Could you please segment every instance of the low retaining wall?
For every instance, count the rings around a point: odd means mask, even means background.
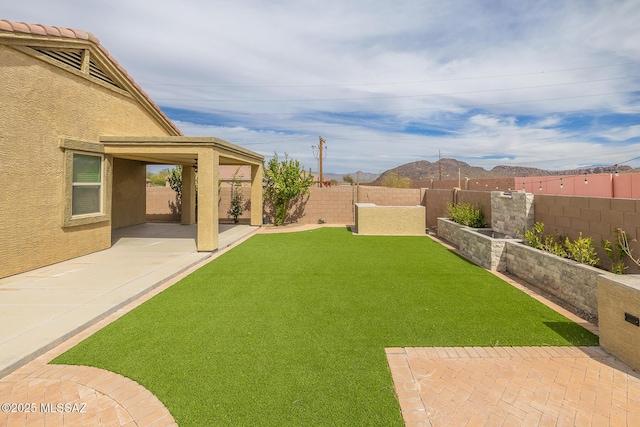
[[[598,298],[597,293],[598,277],[602,275],[612,275],[603,270],[560,257],[544,251],[530,247],[522,243],[512,242],[506,242],[507,271],[521,279],[536,286],[594,317],[598,317]]]
[[[460,230],[460,242],[459,249],[463,256],[476,264],[490,270],[504,272],[507,268],[507,258],[506,243],[514,240],[508,239],[491,237],[480,233],[484,230],[466,228]],[[484,229],[491,232],[491,229]]]
[[[598,276],[603,275],[614,276],[600,269],[582,264],[527,246],[518,240],[508,239],[491,239],[487,236],[483,236],[477,233],[477,229],[467,228],[448,219],[438,218],[438,236],[458,247],[464,257],[484,268],[500,271],[506,271],[527,282],[542,289],[590,315],[597,319],[598,313],[597,288]]]
[[[459,224],[447,218],[437,218],[437,236],[451,243],[457,247],[460,247],[460,230],[466,227]]]
[[[598,309],[600,340],[600,344],[602,348],[620,359],[636,371],[640,371],[640,328],[638,320],[640,316],[640,275],[601,275],[598,280]]]
[[[358,235],[425,235],[425,210],[424,206],[381,206],[371,203],[356,203],[355,208],[355,224]]]

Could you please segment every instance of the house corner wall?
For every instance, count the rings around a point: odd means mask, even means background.
[[[146,167],[145,163],[136,161],[114,158],[113,163],[112,206],[112,229],[116,229],[144,223],[146,222]]]
[[[91,224],[63,226],[64,214],[69,189],[65,180],[65,147],[61,148],[60,141],[66,139],[98,144],[101,135],[128,136],[166,136],[168,131],[134,98],[121,91],[103,86],[0,43],[0,97],[11,102],[0,102],[0,210],[0,278],[20,273],[108,248],[111,244],[111,218],[107,216],[104,220]],[[106,174],[104,185],[107,190],[111,184],[112,174]],[[141,181],[144,187],[144,175]],[[141,197],[144,204],[144,192]]]

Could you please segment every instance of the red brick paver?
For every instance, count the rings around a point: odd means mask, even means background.
[[[387,357],[403,416],[406,426],[627,426],[640,425],[640,375],[597,347],[475,347],[467,348],[387,348]]]
[[[84,366],[52,365],[37,366],[32,363],[1,379],[0,384],[0,402],[3,406],[0,415],[0,426],[167,426],[176,426],[174,419],[161,402],[149,391],[134,381],[117,374],[96,368]]]

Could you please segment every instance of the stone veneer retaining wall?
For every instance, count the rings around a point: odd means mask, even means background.
[[[458,247],[460,247],[460,230],[466,227],[459,224],[449,219],[445,218],[437,218],[437,236],[449,242]]]
[[[491,193],[491,228],[495,231],[513,237],[517,235],[520,230],[532,228],[534,221],[534,195],[530,193],[516,192],[506,193],[495,191]]]
[[[559,257],[550,253],[530,247],[522,243],[512,242],[506,242],[507,271],[521,279],[536,286],[596,318],[598,314],[597,285],[599,276],[605,274],[613,275],[600,269],[575,262],[575,261]]]
[[[507,266],[506,249],[506,242],[511,239],[504,239],[494,238],[481,234],[476,229],[461,228],[459,232],[460,242],[459,249],[463,256],[473,262],[487,269],[494,271],[506,271]]]

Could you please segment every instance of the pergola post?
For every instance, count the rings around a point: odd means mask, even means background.
[[[212,148],[199,150],[198,159],[198,238],[197,247],[198,251],[215,251],[218,247],[218,223],[219,219],[218,210],[218,187],[219,153]]]
[[[186,225],[196,224],[196,202],[195,179],[195,169],[191,166],[182,166],[182,182],[181,205],[181,224]]]
[[[251,194],[250,198],[251,206],[251,215],[250,224],[253,226],[258,226],[262,224],[263,206],[263,189],[262,185],[263,177],[263,167],[261,163],[257,165],[251,165]]]

